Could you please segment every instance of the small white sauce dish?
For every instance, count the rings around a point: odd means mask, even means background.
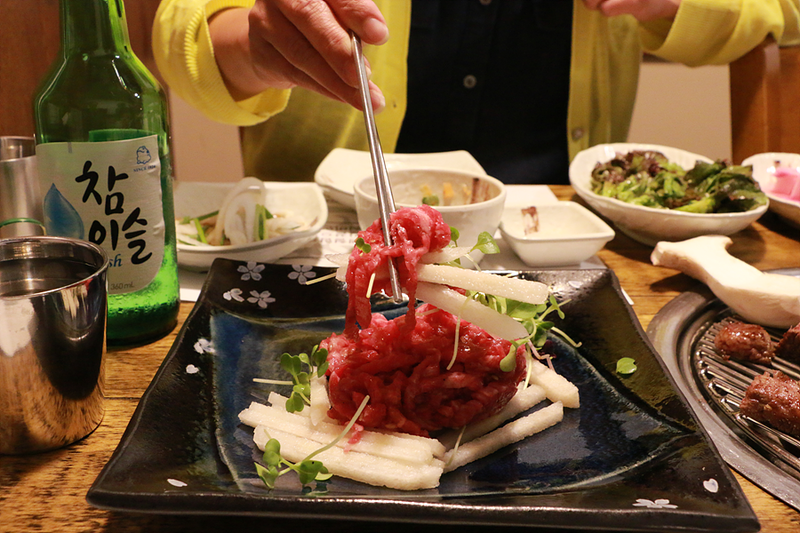
[[[542,268],[576,265],[592,257],[616,236],[614,230],[595,214],[578,203],[567,201],[537,205],[538,231],[525,235],[525,227],[522,207],[510,207],[505,209],[499,228],[503,239],[527,266]]]
[[[273,213],[285,213],[304,222],[305,229],[273,238],[239,245],[205,246],[201,247],[181,243],[177,243],[178,262],[181,267],[191,270],[200,271],[208,271],[215,258],[222,258],[246,261],[270,262],[278,260],[312,241],[326,224],[328,216],[328,207],[320,187],[314,183],[298,182],[264,182],[266,208]],[[237,183],[177,182],[175,192],[175,206],[176,218],[201,216],[217,210],[227,194]]]

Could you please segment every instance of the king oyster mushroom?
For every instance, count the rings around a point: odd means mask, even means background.
[[[727,249],[733,241],[728,236],[708,235],[677,242],[659,242],[650,256],[653,265],[676,269],[706,284],[720,300],[748,321],[770,327],[788,328],[800,323],[800,278],[792,276],[763,272],[728,253]]]

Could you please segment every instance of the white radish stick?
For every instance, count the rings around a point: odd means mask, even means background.
[[[241,422],[252,427],[265,426],[269,431],[280,430],[316,442],[319,447],[335,440],[342,433],[342,426],[332,423],[322,423],[312,427],[309,418],[266,406],[262,409],[252,406],[240,412],[239,417]],[[417,464],[429,464],[434,457],[431,445],[393,435],[366,431],[362,432],[358,441],[351,443],[344,439],[337,442],[336,446],[356,452],[366,453],[403,462]]]
[[[361,439],[369,440],[374,438],[378,441],[385,442],[386,437],[399,446],[405,446],[410,442],[410,448],[416,445],[425,446],[434,457],[443,457],[446,450],[443,444],[435,439],[393,431],[371,430],[366,430],[361,432]],[[297,413],[288,413],[282,404],[274,402],[271,406],[256,402],[252,402],[249,407],[242,412],[248,411],[257,416],[268,416],[272,413],[271,409],[275,409],[293,416],[308,419],[307,408]],[[243,421],[241,422],[252,427],[261,422],[260,419],[250,419],[250,423]],[[327,424],[335,426],[338,432],[342,432],[342,426],[334,422],[322,422],[322,424]],[[284,402],[286,398],[275,393],[270,393],[270,399],[272,400],[274,394],[276,400],[283,398]]]
[[[434,458],[428,465],[406,463],[355,451],[345,452],[342,448],[333,447],[314,456],[314,459],[322,462],[331,474],[378,486],[382,486],[402,490],[415,490],[435,488],[438,484],[443,470],[443,462]],[[320,447],[318,443],[275,429],[267,429],[259,425],[254,431],[254,442],[262,452],[269,438],[274,438],[281,443],[281,455],[287,460],[295,463],[303,460]]]
[[[445,472],[449,472],[459,467],[491,454],[500,449],[546,429],[560,422],[563,418],[563,404],[557,402],[526,416],[508,423],[504,426],[485,435],[462,445],[455,451],[451,450],[445,457]]]
[[[506,421],[535,406],[546,398],[545,390],[537,385],[532,385],[519,391],[500,412],[483,420],[468,424],[463,432],[459,430],[453,430],[439,436],[438,440],[449,449],[454,447],[457,442],[465,443],[475,439],[497,428]]]
[[[474,300],[467,298],[458,292],[442,285],[420,282],[417,288],[416,296],[421,300],[441,309],[449,312],[483,329],[492,335],[511,341],[528,336],[527,331],[523,325],[511,317],[502,314]]]
[[[537,282],[445,265],[425,265],[421,264],[416,267],[419,281],[453,286],[468,290],[479,291],[496,296],[508,298],[536,305],[546,302],[550,292],[547,285]]]
[[[315,372],[310,379],[310,385],[311,403],[308,409],[312,425],[316,425],[330,420],[327,415],[328,411],[331,407],[327,389],[327,378],[317,376]]]
[[[555,402],[561,402],[565,407],[572,408],[578,408],[580,404],[579,393],[578,388],[568,380],[547,366],[535,360],[529,360],[531,382],[542,387],[545,391],[549,400]]]

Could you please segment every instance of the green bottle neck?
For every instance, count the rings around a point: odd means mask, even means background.
[[[122,55],[130,53],[130,43],[124,9],[123,0],[60,0],[61,32],[62,53],[66,57],[77,54],[102,55],[112,53],[117,53]]]

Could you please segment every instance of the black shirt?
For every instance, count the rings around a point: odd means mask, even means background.
[[[413,0],[408,63],[408,104],[396,151],[410,153],[468,150],[489,173],[507,183],[568,183],[568,156],[566,126],[569,85],[572,13],[572,0]]]

